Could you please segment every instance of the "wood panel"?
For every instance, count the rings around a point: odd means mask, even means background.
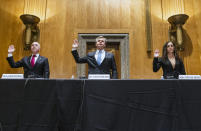
[[[46,8],[47,4],[47,0],[24,0],[24,14],[31,14],[37,16],[41,19],[41,21],[45,20],[46,10],[47,10]]]
[[[201,9],[199,8],[201,5],[201,1],[193,0],[194,6],[194,13],[193,14],[195,18],[195,22],[197,29],[196,27],[197,37],[196,35],[197,39],[197,40],[199,48],[197,49],[201,49],[201,34],[200,36],[201,32],[201,27],[200,29],[201,21]],[[199,51],[199,55],[200,59],[199,61],[201,61],[201,51]],[[200,74],[200,71],[197,73]]]
[[[187,47],[185,53],[184,51],[184,55],[185,65],[187,69],[187,73],[190,74],[200,74],[201,72],[200,50],[201,48],[199,46],[198,39],[200,34],[198,34],[197,29],[198,27],[199,29],[199,25],[196,24],[197,19],[198,20],[195,16],[195,7],[194,2],[189,2],[191,1],[184,0],[185,5],[184,8],[185,13],[189,15],[190,17],[186,24],[185,23],[184,28],[187,34],[186,33],[186,38],[188,38],[186,43]]]
[[[1,65],[0,72],[0,77],[2,73],[21,73],[24,71],[21,69],[11,69],[8,64],[6,60],[6,58],[8,54],[8,47],[11,43],[12,44],[16,47],[16,50],[13,55],[15,59],[20,59],[24,52],[22,48],[21,41],[22,43],[22,34],[23,24],[19,18],[20,15],[24,13],[23,12],[24,2],[21,0],[14,0],[16,1],[10,0],[2,0],[0,6],[0,52],[1,62],[0,60]]]
[[[91,30],[96,30],[108,33],[112,32],[117,34],[119,29],[121,33],[126,33],[130,32],[129,40],[130,64],[130,78],[142,78],[146,79],[155,78],[159,78],[162,74],[161,70],[157,73],[153,73],[152,68],[153,51],[151,54],[147,54],[147,50],[146,15],[146,5],[147,0],[23,0],[6,0],[1,1],[0,10],[0,35],[1,49],[0,47],[2,61],[2,65],[0,69],[0,73],[21,73],[23,69],[10,69],[5,59],[7,55],[7,50],[8,46],[11,42],[15,44],[16,48],[16,52],[14,54],[16,59],[20,59],[21,57],[30,53],[23,50],[22,39],[22,33],[25,27],[20,20],[19,16],[24,13],[29,13],[37,15],[41,18],[41,23],[39,24],[41,31],[40,37],[41,49],[41,55],[48,57],[49,59],[51,74],[51,78],[70,78],[76,71],[76,65],[71,55],[71,51],[73,39],[77,37],[77,30],[82,30],[82,33],[86,32],[87,33]],[[199,28],[201,21],[201,10],[199,7],[201,6],[201,2],[197,0],[150,0],[151,29],[152,43],[153,50],[157,48],[161,50],[164,42],[168,40],[168,32],[169,24],[166,19],[173,14],[184,13],[188,14],[190,16],[188,22],[184,25],[185,41],[185,52],[180,53],[184,61],[187,73],[190,74],[201,74],[201,28]]]
[[[31,14],[36,16],[40,18],[40,23],[38,25],[40,29],[40,37],[39,41],[41,45],[41,55],[43,55],[43,45],[45,37],[43,37],[44,35],[45,28],[46,12],[48,11],[47,8],[47,0],[24,0],[24,14]]]

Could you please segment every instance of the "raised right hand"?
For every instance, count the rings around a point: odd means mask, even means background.
[[[75,39],[73,44],[72,47],[74,48],[78,48],[79,46],[78,40],[76,39]]]
[[[15,50],[14,45],[9,45],[8,52],[9,53],[13,53]]]
[[[156,49],[154,52],[154,57],[159,57],[160,54],[159,49]]]

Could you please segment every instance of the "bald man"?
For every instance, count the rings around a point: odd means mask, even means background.
[[[15,51],[14,45],[10,45],[8,49],[8,55],[7,60],[11,68],[16,68],[23,67],[24,71],[24,78],[49,78],[50,73],[49,70],[49,66],[48,59],[44,57],[39,55],[40,48],[40,44],[37,42],[33,42],[31,45],[31,49],[32,55],[30,56],[26,56],[19,61],[16,62],[14,61],[12,53]]]

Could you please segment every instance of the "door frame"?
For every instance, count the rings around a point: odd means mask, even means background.
[[[78,52],[80,56],[80,57],[85,56],[86,56],[87,47],[87,43],[90,42],[96,42],[95,39],[96,37],[101,36],[106,37],[108,42],[118,42],[120,43],[120,47],[121,65],[121,78],[119,79],[129,79],[130,73],[129,75],[130,65],[130,60],[129,47],[131,40],[130,35],[131,37],[132,31],[133,30],[119,30],[107,29],[109,30],[102,29],[98,29],[96,30],[76,30],[74,33],[74,37],[77,36],[77,38],[80,44],[79,45]],[[76,70],[76,74],[78,78],[81,77],[86,77],[86,64],[77,64]],[[74,39],[76,39],[75,37]]]

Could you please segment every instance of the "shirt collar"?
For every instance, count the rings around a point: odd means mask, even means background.
[[[37,58],[39,55],[39,53],[37,53],[36,56]],[[33,54],[32,55],[33,57]]]
[[[105,52],[104,49],[100,50],[96,50],[96,54],[98,54],[99,51],[101,51],[101,53],[104,53]]]

